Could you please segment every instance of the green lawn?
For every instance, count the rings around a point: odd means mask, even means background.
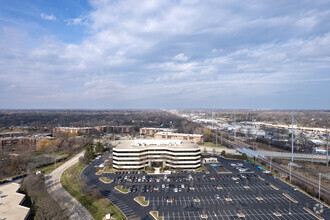
[[[99,178],[102,182],[106,183],[110,183],[113,181],[110,179],[105,178],[107,177],[102,177],[100,178]]]
[[[107,173],[113,173],[117,171],[117,170],[111,167],[112,168],[106,168],[102,171],[100,172]]]
[[[158,215],[158,211],[151,211],[150,213],[154,218],[155,219],[160,220],[164,220],[164,217],[159,217]]]
[[[119,185],[115,187],[114,188],[122,193],[126,194],[130,191],[127,189],[123,189],[122,187],[124,186]]]
[[[149,201],[145,200],[145,197],[143,196],[139,196],[141,197],[136,197],[133,199],[141,205],[144,206],[148,206],[149,205]]]
[[[211,147],[216,147],[216,145],[215,143],[211,142],[204,142],[203,144],[199,144],[200,146]],[[220,147],[224,147],[220,145],[219,140],[218,141],[218,145],[217,146]]]
[[[203,165],[201,167],[195,170],[197,172],[207,171],[206,167]]]
[[[84,183],[80,180],[80,175],[85,166],[79,162],[72,166],[64,172],[61,178],[61,183],[65,189],[83,205],[89,211],[93,218],[97,220],[101,220],[107,213],[111,213],[114,218],[119,220],[126,219],[120,210],[108,200],[104,198],[98,199],[96,200],[88,196],[86,196],[80,193],[80,189]]]

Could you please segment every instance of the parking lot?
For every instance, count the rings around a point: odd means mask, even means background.
[[[218,156],[218,163],[205,164],[208,171],[204,172],[181,171],[165,175],[149,175],[144,172],[127,172],[105,173],[100,176],[95,175],[99,165],[108,157],[104,155],[99,160],[95,161],[86,168],[82,174],[83,180],[88,184],[101,188],[104,195],[111,201],[115,201],[128,218],[153,219],[149,214],[149,211],[157,210],[164,219],[201,219],[202,215],[208,219],[318,219],[303,208],[306,207],[313,211],[316,201],[298,190],[296,190],[269,173],[262,172],[254,164],[250,163],[232,160],[227,160]],[[134,201],[134,197],[143,196],[149,201],[148,207],[143,207]],[[113,188],[118,185],[123,186],[124,189],[128,189],[128,194],[123,194]],[[324,207],[321,216],[325,219],[329,219],[330,213],[328,208]],[[107,184],[97,180],[102,176],[113,181]],[[221,172],[226,171],[223,173],[219,173],[219,167],[221,167]]]

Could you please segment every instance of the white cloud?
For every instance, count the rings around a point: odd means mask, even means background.
[[[81,16],[77,18],[70,18],[65,20],[65,22],[68,23],[66,24],[70,26],[71,25],[82,25],[87,23],[87,19],[86,16]]]
[[[55,21],[56,19],[56,17],[52,14],[48,15],[44,13],[42,13],[40,14],[41,18],[42,18],[46,20],[48,20]]]
[[[178,55],[174,56],[173,60],[180,61],[184,62],[182,61],[186,61],[190,58],[186,56],[185,57],[184,53],[179,53],[181,54],[176,54]]]
[[[33,49],[15,48],[6,43],[10,39],[21,35],[16,31],[5,32],[5,36],[0,36],[0,49],[5,52],[0,55],[0,99],[5,100],[0,107],[7,105],[22,96],[27,95],[26,100],[37,105],[44,102],[49,96],[53,103],[63,103],[62,99],[79,105],[90,102],[97,98],[102,106],[110,100],[116,100],[119,107],[129,102],[153,105],[153,97],[163,97],[176,95],[170,98],[164,98],[164,102],[178,103],[183,106],[188,103],[178,101],[180,97],[187,101],[197,97],[202,99],[190,103],[200,103],[210,100],[210,94],[216,94],[220,98],[228,99],[228,106],[232,100],[236,103],[258,96],[274,96],[278,93],[286,94],[288,84],[298,87],[310,81],[318,83],[328,79],[329,62],[330,52],[327,47],[330,43],[330,35],[324,25],[328,23],[329,17],[325,12],[318,18],[314,14],[321,14],[324,7],[310,11],[315,4],[307,4],[306,8],[289,8],[284,11],[276,2],[266,3],[256,0],[255,4],[229,1],[225,4],[216,2],[192,1],[173,2],[169,1],[143,1],[127,0],[110,2],[103,0],[92,0],[93,10],[76,18],[65,20],[68,25],[80,25],[87,34],[75,44],[69,44],[56,37],[44,36]],[[326,94],[330,90],[320,87],[304,87],[310,91],[319,89],[321,94]],[[44,19],[56,19],[54,15],[43,15]],[[311,28],[305,29],[304,24]],[[37,103],[38,98],[43,102]]]

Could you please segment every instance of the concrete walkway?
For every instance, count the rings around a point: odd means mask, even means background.
[[[64,171],[73,165],[78,162],[80,156],[83,156],[84,152],[81,152],[65,163],[53,171],[53,172],[46,176],[46,185],[48,193],[51,195],[60,206],[62,210],[66,213],[69,218],[75,220],[82,220],[80,219],[92,220],[93,218],[84,206],[83,206],[63,188],[60,182],[60,178]]]

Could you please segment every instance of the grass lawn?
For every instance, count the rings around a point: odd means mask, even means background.
[[[142,206],[148,206],[149,205],[149,201],[145,200],[145,197],[143,196],[139,196],[141,197],[135,197],[134,200],[140,204]]]
[[[124,186],[119,185],[115,187],[114,188],[124,194],[126,194],[130,191],[127,189],[123,189],[122,187]]]
[[[107,168],[102,171],[100,172],[107,173],[115,173],[117,170],[113,168]]]
[[[216,144],[212,142],[204,142],[203,144],[199,144],[199,146],[204,147],[216,147]],[[219,139],[218,138],[218,143],[217,147],[225,147],[223,146],[219,143]]]
[[[206,167],[203,165],[201,167],[195,170],[195,172],[200,172],[207,171]]]
[[[105,178],[107,177],[102,177],[100,178],[99,178],[102,182],[106,183],[110,183],[113,181],[110,179]]]
[[[164,220],[164,217],[159,217],[158,215],[158,211],[151,211],[150,214],[155,218],[153,219],[160,220]]]
[[[55,168],[55,164],[52,164],[50,165],[38,168],[36,168],[36,170],[41,171],[45,174],[48,174],[52,172]],[[68,159],[65,159],[61,161],[56,163],[56,168],[60,166],[68,160],[70,158],[66,158]]]
[[[99,220],[103,219],[104,216],[109,213],[116,219],[120,220],[122,219],[126,219],[120,210],[108,200],[104,198],[98,199],[96,200],[88,196],[86,196],[80,193],[80,189],[84,184],[80,178],[80,175],[85,166],[79,162],[78,162],[66,170],[61,177],[61,183],[65,189],[83,205],[90,213],[94,219]]]

